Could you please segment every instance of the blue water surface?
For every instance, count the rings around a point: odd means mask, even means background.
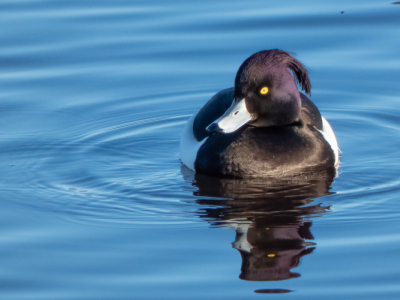
[[[352,1],[257,1],[188,1],[2,0],[0,4],[0,291],[1,299],[248,299],[268,297],[274,299],[400,299],[400,154],[400,5],[378,0]],[[325,175],[281,180],[217,180],[195,175],[180,163],[178,150],[181,132],[186,121],[217,91],[232,86],[237,69],[246,58],[257,51],[275,48],[291,51],[310,69],[313,101],[333,127],[341,150],[339,176],[334,178]]]

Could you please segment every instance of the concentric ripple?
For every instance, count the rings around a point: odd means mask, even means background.
[[[201,193],[204,188],[192,175],[182,175],[178,151],[181,131],[185,122],[212,93],[206,92],[199,93],[148,97],[144,103],[136,99],[123,99],[106,102],[101,109],[92,107],[71,107],[58,111],[58,123],[44,139],[37,136],[14,139],[10,138],[3,141],[3,151],[9,155],[10,160],[19,161],[17,165],[7,165],[10,181],[3,183],[12,194],[18,184],[18,177],[23,173],[26,189],[17,201],[45,210],[55,211],[63,217],[80,222],[104,222],[129,225],[140,224],[197,224],[204,208],[204,198],[208,206],[228,205],[212,199],[233,199],[231,194],[212,195]],[[400,180],[397,175],[400,162],[398,158],[400,123],[400,112],[382,108],[356,109],[349,107],[341,110],[323,110],[337,135],[342,154],[339,175],[332,186],[334,194],[327,195],[316,201],[332,206],[333,214],[327,214],[328,218],[354,221],[366,218],[398,218],[400,214],[391,208],[394,204],[392,197],[400,188]],[[261,188],[251,191],[253,197],[273,197],[270,189]],[[74,125],[69,127],[62,126],[64,118]],[[39,200],[31,201],[29,195],[34,192]],[[50,118],[49,112],[43,112],[43,118]],[[273,190],[278,194],[285,188]],[[292,191],[287,186],[285,192]]]

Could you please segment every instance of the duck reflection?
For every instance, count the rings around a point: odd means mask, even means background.
[[[301,258],[313,252],[315,243],[309,241],[314,239],[310,229],[312,225],[310,219],[326,212],[330,209],[320,204],[312,205],[313,199],[330,194],[329,189],[335,175],[335,170],[327,170],[319,174],[298,176],[284,179],[269,178],[245,180],[233,180],[207,177],[202,175],[190,175],[189,170],[181,170],[186,179],[192,179],[193,185],[199,189],[193,194],[203,197],[196,202],[203,207],[198,210],[198,215],[206,220],[213,226],[228,226],[236,231],[235,241],[232,243],[232,247],[238,250],[242,259],[240,279],[255,281],[272,281],[289,279],[298,277],[301,275],[290,270],[298,266]]]

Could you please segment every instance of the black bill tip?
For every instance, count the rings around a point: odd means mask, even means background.
[[[217,123],[213,123],[208,126],[207,125],[206,131],[211,134],[212,133],[222,133],[223,131],[218,125]]]

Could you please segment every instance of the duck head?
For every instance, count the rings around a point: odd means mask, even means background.
[[[246,124],[257,127],[282,126],[288,125],[299,121],[301,108],[301,97],[297,86],[298,84],[305,93],[310,94],[311,86],[307,69],[297,60],[287,52],[276,49],[257,52],[246,59],[240,67],[235,78],[235,86],[233,103],[229,109],[218,119],[209,125],[206,129],[209,132],[215,132],[230,133],[235,131]]]

